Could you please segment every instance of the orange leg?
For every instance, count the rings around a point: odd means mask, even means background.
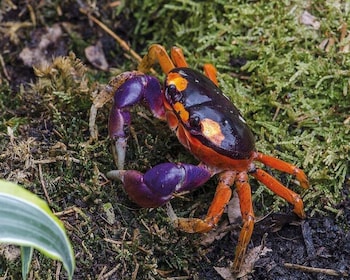
[[[247,246],[250,241],[254,226],[254,222],[255,220],[252,202],[251,192],[251,188],[248,181],[248,176],[246,172],[242,172],[237,175],[236,183],[235,181],[236,188],[240,203],[241,214],[242,216],[243,224],[236,248],[235,257],[232,268],[234,272],[239,272],[243,261]]]
[[[266,172],[261,169],[256,169],[255,171],[250,174],[253,176],[267,187],[277,195],[281,197],[294,206],[294,210],[293,211],[301,218],[305,218],[306,216],[303,207],[303,202],[300,196],[294,192],[283,185],[283,184],[273,177]]]
[[[256,151],[256,156],[255,160],[259,161],[268,166],[276,169],[283,172],[294,175],[300,183],[302,188],[307,188],[309,187],[309,183],[307,177],[303,171],[297,167],[291,164],[270,156],[257,152]]]
[[[148,72],[153,65],[157,62],[159,63],[164,73],[168,73],[170,70],[174,68],[174,64],[167,53],[163,46],[162,46],[158,44],[154,44],[150,46],[150,47],[147,54],[144,56],[138,67],[138,71],[140,71],[144,73]]]
[[[185,58],[181,48],[174,46],[171,50],[171,58],[174,63],[176,67],[188,67],[188,65]]]
[[[217,71],[214,65],[210,64],[206,64],[203,66],[205,74],[216,86],[218,86],[217,75]]]
[[[201,233],[210,231],[219,221],[223,213],[225,208],[231,197],[232,193],[231,186],[234,184],[236,172],[232,171],[227,171],[220,174],[220,180],[217,187],[215,195],[207,214],[205,219],[191,218],[178,218],[175,222],[178,228],[186,232],[193,233],[197,232],[201,232]]]

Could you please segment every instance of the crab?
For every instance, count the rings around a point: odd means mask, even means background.
[[[214,197],[205,218],[173,218],[177,228],[188,233],[205,233],[216,227],[232,195],[232,187],[234,185],[239,199],[242,218],[242,228],[239,236],[232,267],[233,272],[239,272],[252,234],[255,220],[252,201],[251,189],[247,175],[251,175],[273,192],[294,206],[293,210],[301,219],[305,218],[303,203],[300,195],[287,188],[279,181],[253,163],[259,162],[267,166],[295,176],[302,188],[309,188],[308,178],[301,169],[289,163],[257,151],[253,134],[240,112],[218,87],[216,68],[211,64],[204,64],[204,74],[189,67],[180,48],[172,47],[170,58],[163,46],[154,43],[139,65],[138,71],[124,72],[112,81],[109,91],[114,93],[114,100],[108,123],[109,136],[114,142],[118,170],[113,170],[107,173],[108,178],[121,180],[128,196],[138,205],[145,208],[154,208],[166,204],[178,193],[195,190],[204,184],[214,175],[218,175],[219,179]],[[182,145],[200,161],[198,165],[169,162],[158,164],[143,174],[136,170],[124,170],[125,157],[127,145],[128,131],[131,121],[130,107],[141,102],[145,103],[156,118],[166,121]],[[147,74],[151,67],[158,62],[166,76],[163,88],[156,78]]]

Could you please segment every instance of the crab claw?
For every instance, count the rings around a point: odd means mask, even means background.
[[[165,112],[162,99],[162,93],[159,82],[156,78],[142,74],[139,72],[130,72],[128,75],[118,76],[114,82],[113,89],[115,90],[113,106],[110,113],[108,128],[110,138],[115,141],[116,162],[118,169],[123,169],[124,165],[126,145],[127,145],[128,128],[131,122],[130,108],[144,100],[148,105],[154,116],[161,119],[165,119]]]
[[[146,208],[151,208],[156,207],[163,204],[163,203],[171,198],[169,194],[157,195],[153,193],[152,189],[149,188],[144,182],[143,174],[135,170],[113,170],[107,173],[107,177],[111,179],[119,179],[124,184],[124,188],[132,201],[136,202],[140,206]]]
[[[114,170],[107,173],[107,177],[111,179],[118,179],[122,181],[124,185],[124,187],[130,198],[140,206],[146,208],[154,208],[163,205],[172,198],[174,193],[192,190],[202,185],[211,177],[211,173],[204,167],[187,164],[163,163],[154,167],[143,174],[135,170]]]

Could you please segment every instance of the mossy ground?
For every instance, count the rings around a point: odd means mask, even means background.
[[[225,265],[232,259],[235,239],[227,237],[227,246],[232,246],[230,255],[226,255],[223,247],[211,248],[209,252],[220,252],[222,256],[211,257],[199,242],[200,236],[180,233],[170,225],[164,208],[150,210],[138,209],[126,196],[119,183],[108,182],[104,174],[115,167],[111,153],[111,144],[107,137],[107,123],[110,104],[99,110],[96,123],[99,131],[99,140],[90,142],[89,113],[93,95],[117,73],[135,69],[138,63],[78,8],[85,8],[125,40],[136,52],[143,55],[151,43],[160,43],[168,49],[173,45],[181,46],[191,67],[200,69],[205,62],[212,62],[218,69],[220,86],[242,112],[257,137],[257,150],[278,157],[301,167],[309,175],[311,188],[302,192],[290,177],[271,170],[272,174],[289,187],[302,194],[308,217],[331,216],[346,230],[348,218],[341,209],[349,199],[350,111],[350,53],[346,51],[349,45],[350,5],[343,1],[237,1],[230,3],[226,0],[204,1],[115,1],[88,1],[79,7],[82,1],[39,1],[38,2],[2,1],[0,5],[0,54],[0,177],[18,182],[47,200],[50,206],[64,222],[74,247],[77,258],[76,279],[160,279],[164,277],[186,277],[180,279],[214,279],[213,265]],[[166,161],[196,162],[180,145],[164,124],[157,120],[153,120],[144,108],[136,107],[132,128],[136,137],[130,137],[127,159],[127,168],[144,171],[156,164]],[[41,37],[54,24],[60,24],[62,35],[46,49],[47,57],[65,55],[46,68],[25,66],[19,56],[24,47],[36,48]],[[211,200],[215,187],[215,179],[195,193],[173,200],[173,206],[179,216],[198,215],[204,214]],[[257,217],[272,211],[289,212],[284,202],[273,195],[255,181],[251,180]],[[58,264],[37,254],[30,279],[51,279],[62,270]],[[85,58],[84,48],[100,41],[110,67],[109,71],[96,70]],[[19,279],[20,272],[19,261],[8,262],[0,255],[0,277],[7,279]],[[300,20],[305,10],[316,18],[311,25]],[[115,219],[108,220],[106,203],[111,203]]]

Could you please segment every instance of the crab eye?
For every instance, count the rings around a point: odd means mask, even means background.
[[[174,84],[170,84],[166,89],[166,91],[165,93],[167,97],[167,99],[170,99],[173,103],[180,102],[182,98],[182,96],[181,92],[177,90],[176,86]]]
[[[192,116],[191,118],[190,116],[189,123],[191,128],[197,130],[201,128],[201,121],[199,117],[197,116]]]

